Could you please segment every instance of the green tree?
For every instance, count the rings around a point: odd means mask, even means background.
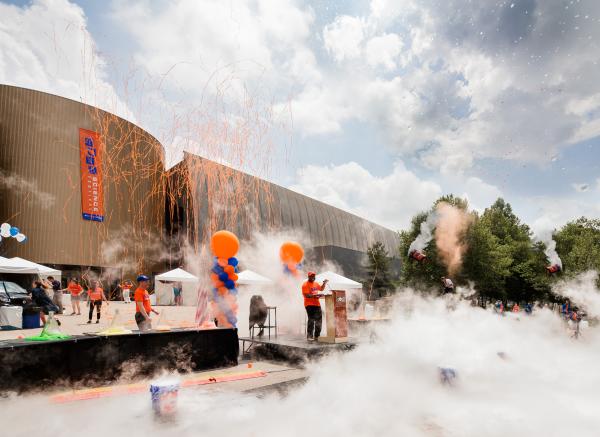
[[[468,207],[467,201],[451,194],[440,197],[436,200],[429,211],[420,213],[413,217],[409,231],[400,231],[400,243],[399,250],[402,263],[402,271],[401,280],[403,284],[420,289],[424,287],[428,289],[440,289],[440,278],[447,274],[446,267],[442,262],[439,256],[436,244],[433,238],[424,249],[427,258],[427,262],[417,262],[408,256],[409,247],[421,232],[421,224],[426,221],[428,216],[434,211],[439,203],[444,202],[466,211]],[[461,274],[457,278],[453,278],[455,282],[460,283],[465,281]]]
[[[472,281],[480,296],[485,300],[486,298],[506,300],[507,294],[504,286],[506,279],[510,274],[510,267],[512,260],[510,253],[505,246],[501,245],[498,238],[490,230],[477,214],[467,233],[466,241],[468,249],[463,260],[463,274],[468,281]]]
[[[550,291],[549,281],[545,275],[546,258],[543,252],[544,244],[533,244],[530,228],[513,213],[511,205],[499,197],[493,205],[485,210],[481,218],[482,223],[498,241],[498,250],[506,256],[505,260],[508,264],[508,272],[497,286],[503,288],[502,296],[509,300],[521,302],[527,300],[534,300],[543,299]]]
[[[386,296],[394,289],[390,276],[389,267],[389,255],[383,243],[378,241],[367,249],[367,265],[366,269],[367,273],[367,282],[369,290],[368,297],[370,299]]]
[[[562,260],[563,264],[564,274],[571,276],[590,270],[600,271],[600,220],[582,217],[574,221],[568,223],[562,227],[559,231],[554,234],[554,238],[557,244],[556,249]]]

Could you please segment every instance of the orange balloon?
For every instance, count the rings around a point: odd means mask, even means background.
[[[295,272],[297,269],[297,264],[294,262],[288,262],[287,265],[288,270],[292,271],[290,272]]]
[[[235,273],[235,269],[234,267],[230,265],[226,265],[224,268],[224,272],[226,272],[229,276],[234,273]]]
[[[220,266],[224,268],[228,266],[228,260],[225,258],[218,258],[217,262],[219,266]]]
[[[228,289],[225,287],[223,286],[218,288],[218,293],[223,296],[227,294],[228,293]]]
[[[287,242],[283,243],[280,249],[280,257],[282,262],[286,263],[293,262],[297,264],[302,262],[304,255],[304,251],[302,247],[299,243],[292,241]]]
[[[237,254],[239,247],[239,241],[236,235],[226,230],[222,230],[217,232],[212,236],[210,245],[212,251],[215,256],[219,258],[223,258],[227,259],[233,257]]]
[[[211,279],[213,282],[217,282],[218,280],[218,275],[214,274],[216,273],[211,273]]]
[[[233,273],[233,274],[229,276],[229,279],[234,280],[232,281],[237,282],[239,278],[237,274],[235,273]]]

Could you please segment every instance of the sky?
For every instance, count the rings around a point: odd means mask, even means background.
[[[206,137],[198,133],[207,121],[224,120],[243,125],[256,154],[239,166],[273,181],[396,230],[406,228],[414,214],[428,209],[438,196],[451,193],[467,198],[474,209],[481,211],[501,196],[511,203],[516,213],[538,233],[551,230],[582,215],[600,219],[600,1],[532,0],[497,1],[443,0],[302,1],[288,0],[131,0],[91,1],[45,0],[0,2],[0,82],[49,92],[99,106],[135,122],[162,141],[172,163],[184,148],[197,153],[206,152]],[[264,160],[268,165],[249,165]]]

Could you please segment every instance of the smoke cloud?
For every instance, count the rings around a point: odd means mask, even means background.
[[[8,191],[12,191],[19,196],[24,196],[24,200],[29,198],[42,208],[45,209],[49,209],[54,206],[56,200],[55,196],[40,189],[36,182],[28,180],[14,173],[7,173],[0,168],[0,188],[4,188]]]
[[[433,232],[439,220],[439,216],[437,210],[430,213],[425,221],[421,223],[420,228],[420,232],[416,239],[412,242],[408,250],[408,254],[416,250],[417,251],[422,252],[433,237]]]
[[[397,299],[393,321],[377,330],[377,342],[360,344],[354,351],[332,356],[308,366],[309,381],[283,398],[273,395],[260,398],[215,387],[188,388],[180,390],[177,420],[168,423],[154,422],[148,393],[124,397],[100,399],[67,404],[52,404],[46,395],[16,396],[0,399],[0,414],[10,420],[10,434],[17,437],[31,435],[42,429],[47,435],[74,436],[84,431],[90,437],[103,437],[127,429],[130,437],[163,436],[192,437],[199,433],[227,437],[269,435],[306,436],[308,420],[314,434],[321,436],[474,436],[504,437],[509,436],[596,436],[599,428],[600,376],[596,368],[600,358],[600,331],[592,326],[574,341],[564,321],[549,309],[539,309],[531,316],[508,314],[504,317],[459,301],[450,312],[444,299],[427,299],[408,290]],[[451,386],[440,384],[439,367],[453,368],[458,376]],[[86,411],[102,411],[104,415],[91,426]],[[44,412],[30,420],[31,410]]]
[[[600,292],[597,287],[598,272],[594,271],[588,271],[572,279],[560,281],[553,288],[553,292],[564,297],[568,298],[577,306],[581,307],[591,316],[600,317]]]
[[[558,254],[556,250],[556,241],[553,240],[552,232],[548,231],[546,232],[542,232],[538,234],[537,239],[545,244],[546,248],[544,252],[548,259],[551,265],[558,265],[562,270],[562,261]]]

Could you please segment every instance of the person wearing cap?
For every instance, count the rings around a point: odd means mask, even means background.
[[[320,335],[322,323],[322,313],[319,298],[323,296],[319,292],[323,291],[328,281],[327,278],[322,285],[315,281],[316,276],[315,272],[308,272],[308,280],[302,284],[302,292],[304,299],[304,305],[308,316],[307,329],[307,335],[308,341],[316,341]]]
[[[149,283],[149,278],[145,275],[139,275],[137,278],[138,286],[134,294],[134,299],[136,306],[135,320],[140,331],[145,331],[151,329],[151,324],[150,313],[160,314],[158,312],[152,309],[148,291]]]

